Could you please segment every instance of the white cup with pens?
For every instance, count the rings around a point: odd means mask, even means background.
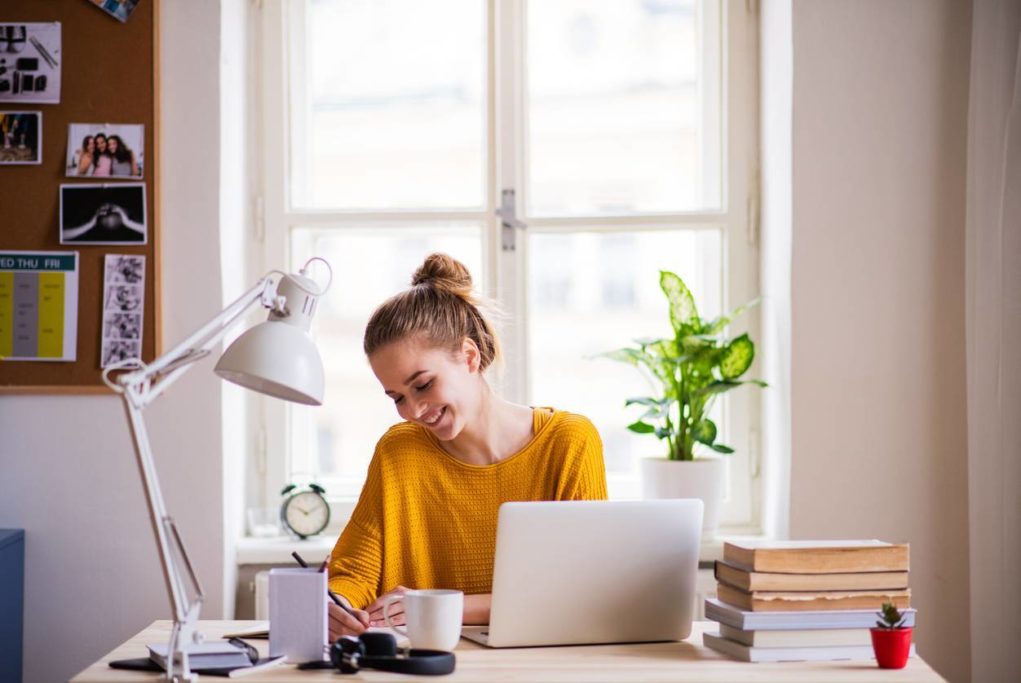
[[[445,651],[453,651],[460,638],[464,600],[463,592],[456,590],[434,589],[408,590],[401,595],[397,594],[389,596],[383,606],[383,616],[388,627],[409,639],[412,648]],[[393,624],[389,612],[392,605],[403,600],[407,626],[405,630]]]

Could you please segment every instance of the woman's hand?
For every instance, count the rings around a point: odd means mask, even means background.
[[[368,613],[371,626],[383,627],[387,626],[384,619],[383,612],[384,605],[391,596],[402,596],[410,589],[399,585],[394,589],[380,596],[371,604],[365,609]],[[397,600],[390,605],[388,612],[390,619],[392,625],[406,625],[406,620],[405,609],[403,600]]]
[[[464,596],[463,624],[468,625],[488,625],[490,621],[490,615],[492,598],[492,594],[473,594]]]
[[[354,617],[341,607],[332,602],[328,602],[329,639],[331,643],[340,637],[348,635],[356,636],[364,632],[369,625],[369,618],[368,611],[353,609]]]

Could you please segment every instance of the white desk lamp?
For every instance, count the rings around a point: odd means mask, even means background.
[[[123,398],[158,547],[166,585],[174,616],[174,623],[168,647],[165,681],[194,681],[197,676],[190,671],[187,649],[190,644],[200,642],[202,635],[195,629],[204,595],[173,518],[167,514],[155,469],[142,411],[198,360],[206,357],[232,326],[257,302],[269,310],[268,319],[246,331],[229,346],[215,367],[215,372],[225,379],[264,394],[307,405],[322,405],[324,386],[323,365],[309,332],[319,297],[327,291],[332,280],[332,270],[324,259],[316,257],[308,261],[297,275],[271,271],[218,315],[174,348],[147,365],[134,358],[106,367],[102,380]],[[330,271],[330,281],[321,289],[305,275],[312,261],[322,262]],[[281,276],[275,287],[272,279],[275,274]],[[115,378],[109,377],[113,371],[123,371]]]

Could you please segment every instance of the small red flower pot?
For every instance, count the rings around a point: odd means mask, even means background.
[[[873,648],[879,667],[886,669],[900,669],[905,667],[909,655],[912,638],[912,626],[892,629],[870,628]]]

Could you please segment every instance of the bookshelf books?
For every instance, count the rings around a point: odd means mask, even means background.
[[[712,598],[705,600],[705,614],[707,619],[739,629],[748,630],[852,629],[868,629],[876,625],[878,609],[852,610],[828,610],[769,612],[755,612],[742,610]],[[905,617],[905,626],[914,626],[916,611],[911,608],[900,610]]]

